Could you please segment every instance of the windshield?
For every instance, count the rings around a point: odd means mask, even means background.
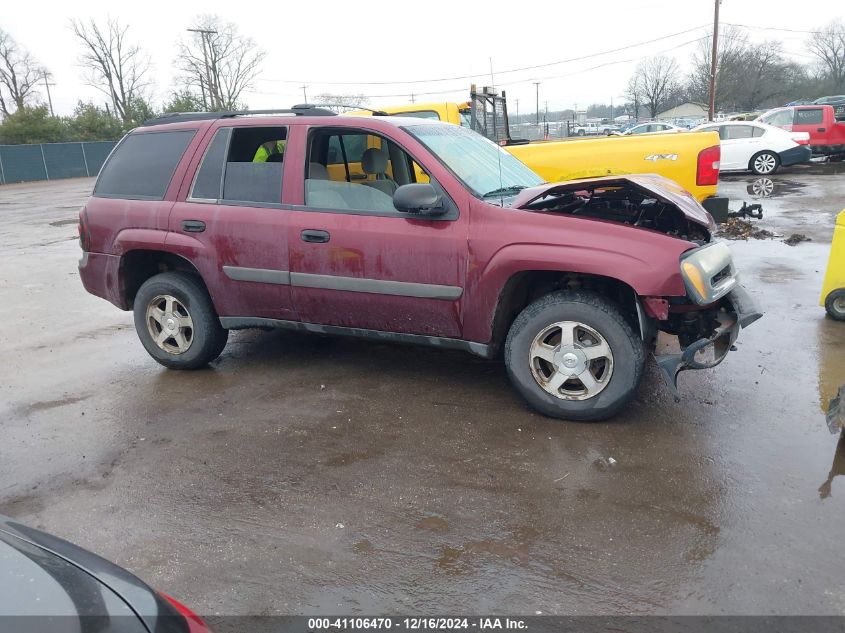
[[[478,197],[489,195],[514,195],[519,189],[540,185],[544,181],[523,163],[500,147],[476,132],[454,125],[444,124],[442,125],[415,125],[404,128],[422,143],[436,156]]]

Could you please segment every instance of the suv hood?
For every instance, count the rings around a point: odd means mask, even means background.
[[[634,186],[644,190],[656,198],[673,205],[685,216],[688,221],[696,223],[711,232],[715,230],[716,226],[712,216],[697,202],[693,196],[674,181],[655,174],[637,174],[622,176],[610,176],[569,181],[558,183],[550,183],[522,190],[514,198],[509,206],[513,208],[525,209],[541,198],[554,194],[559,194],[604,186],[611,188],[615,186]]]

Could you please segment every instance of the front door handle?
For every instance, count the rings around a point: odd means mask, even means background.
[[[325,243],[330,241],[330,233],[326,231],[320,230],[307,229],[301,231],[301,238],[304,242],[313,243]]]
[[[825,132],[826,128],[822,127],[821,128],[817,128],[817,132]]]
[[[206,228],[206,224],[202,221],[192,220],[183,220],[181,224],[182,230],[186,232],[204,232]]]

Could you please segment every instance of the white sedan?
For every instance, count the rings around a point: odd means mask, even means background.
[[[769,175],[775,173],[780,166],[788,166],[807,162],[811,159],[812,152],[808,144],[809,133],[793,133],[765,124],[754,121],[725,121],[707,123],[696,127],[693,131],[718,131],[720,138],[721,152],[720,171],[751,171],[759,175]]]
[[[666,123],[652,122],[645,122],[630,127],[622,131],[613,133],[616,135],[632,135],[645,134],[670,133],[688,131],[683,128]]]

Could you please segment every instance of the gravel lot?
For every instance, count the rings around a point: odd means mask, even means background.
[[[845,169],[840,165],[793,169],[771,178],[772,188],[751,176],[728,176],[721,189],[737,201],[761,199],[766,215],[759,225],[781,235],[804,233],[813,240],[789,247],[779,239],[731,242],[745,284],[768,314],[739,337],[738,349],[717,369],[681,374],[682,401],[675,402],[651,365],[634,406],[611,423],[559,423],[530,412],[508,384],[502,364],[452,352],[278,332],[234,332],[222,357],[207,371],[169,372],[152,361],[137,341],[130,315],[84,292],[77,275],[76,212],[93,186],[90,179],[0,187],[0,508],[1,512],[57,534],[115,561],[203,614],[485,612],[569,614],[845,614],[842,536],[845,514],[845,442],[830,434],[823,418],[827,402],[845,379],[845,324],[828,320],[817,303],[835,213],[845,206]]]

